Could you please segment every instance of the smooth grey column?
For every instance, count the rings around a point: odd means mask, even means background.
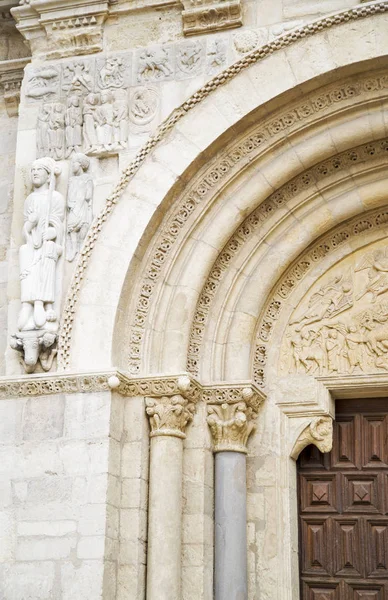
[[[247,600],[247,578],[246,489],[246,456],[243,452],[225,451],[215,453],[215,600]]]

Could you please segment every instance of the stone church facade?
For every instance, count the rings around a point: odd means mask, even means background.
[[[388,600],[388,1],[358,3],[353,0],[143,0],[0,0],[0,600]]]

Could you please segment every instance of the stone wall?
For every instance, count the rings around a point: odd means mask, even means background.
[[[1,133],[0,138],[0,374],[4,374],[5,370],[5,355],[7,344],[7,329],[8,311],[7,288],[10,248],[11,232],[11,225],[13,209],[13,183],[15,168],[15,160],[18,122],[17,118],[8,116],[4,102],[0,95],[0,129]],[[10,290],[11,297],[15,290]]]

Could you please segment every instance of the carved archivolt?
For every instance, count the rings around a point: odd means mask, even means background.
[[[267,361],[268,350],[275,325],[288,299],[296,287],[320,260],[353,238],[364,235],[366,231],[386,228],[388,223],[388,210],[379,209],[349,220],[315,242],[283,275],[266,305],[259,320],[256,338],[253,366],[254,382],[262,390],[265,386],[265,369]],[[297,323],[298,318],[295,317],[294,329],[295,337],[289,331],[290,356],[294,355],[295,365],[295,349],[298,344],[296,337],[301,335],[301,364],[298,360],[298,368],[304,363],[306,367],[305,372],[313,372],[316,366],[317,374],[323,371],[323,366],[329,361],[322,348],[318,350],[312,333],[308,331],[308,326],[317,321],[329,318],[331,324],[338,322],[332,320],[341,312],[352,306],[354,301],[352,276],[345,272],[332,281],[327,281],[317,293],[324,299],[319,310],[312,299],[312,305],[306,309],[306,315]],[[338,324],[339,329],[335,327],[328,327],[325,344],[325,353],[331,356],[331,366],[336,349],[336,340],[348,337],[349,343],[355,347],[361,344],[371,348],[373,335],[367,333],[367,329],[380,330],[378,323],[384,323],[385,311],[377,306],[366,314],[361,311],[358,317],[358,324]],[[360,348],[351,350],[352,359],[346,358],[350,370],[359,365],[357,358]],[[380,341],[375,359],[379,361],[379,352],[383,352]],[[373,266],[368,266],[364,269],[369,269],[373,280]],[[374,365],[383,368],[383,364],[378,364]],[[314,353],[315,358],[307,357]],[[365,293],[368,285],[365,281]]]
[[[80,260],[75,271],[66,302],[60,340],[60,360],[65,368],[69,363],[70,344],[76,304],[78,299],[78,292],[94,246],[104,222],[109,216],[124,190],[134,174],[151,151],[165,136],[183,116],[204,99],[214,90],[233,78],[240,72],[256,62],[265,58],[276,50],[284,48],[290,45],[295,41],[310,36],[341,23],[359,19],[378,13],[384,13],[388,11],[388,6],[386,2],[377,2],[375,3],[356,7],[338,14],[324,18],[296,29],[289,33],[257,49],[217,75],[177,109],[159,126],[155,135],[151,137],[124,171],[118,184],[106,201],[105,206],[91,228],[87,237]],[[324,107],[336,100],[327,97],[322,99]],[[304,111],[302,106],[298,118],[303,118]],[[279,127],[287,127],[286,122]],[[191,201],[192,209],[196,204]],[[226,165],[228,171],[231,165]],[[133,369],[138,369],[138,363]],[[142,337],[136,334],[135,338]]]
[[[198,375],[199,370],[200,352],[208,317],[210,313],[213,300],[234,256],[240,252],[243,245],[262,227],[264,223],[291,200],[302,192],[314,188],[316,184],[355,164],[369,162],[387,154],[388,146],[388,138],[377,142],[366,144],[334,156],[329,159],[318,164],[293,179],[270,196],[252,213],[246,219],[227,243],[214,264],[198,301],[191,331],[187,363],[187,370],[194,375]]]
[[[315,445],[322,453],[330,452],[332,448],[333,438],[333,421],[331,417],[327,416],[320,416],[313,419],[307,427],[300,434],[292,450],[291,457],[296,460],[304,448],[311,444]]]

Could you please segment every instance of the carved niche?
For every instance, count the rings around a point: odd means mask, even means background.
[[[57,351],[56,346],[59,321],[59,261],[63,251],[65,208],[65,199],[55,188],[55,179],[61,170],[51,157],[37,159],[32,165],[31,172],[32,191],[25,200],[24,209],[23,242],[19,253],[21,296],[21,307],[18,319],[18,330],[11,338],[11,347],[19,351],[27,373],[33,373],[39,361],[44,372],[50,370]]]
[[[320,375],[357,374],[388,371],[388,245],[382,241],[353,254],[332,268],[313,286],[294,311],[290,318],[281,352],[281,368],[284,372]]]

